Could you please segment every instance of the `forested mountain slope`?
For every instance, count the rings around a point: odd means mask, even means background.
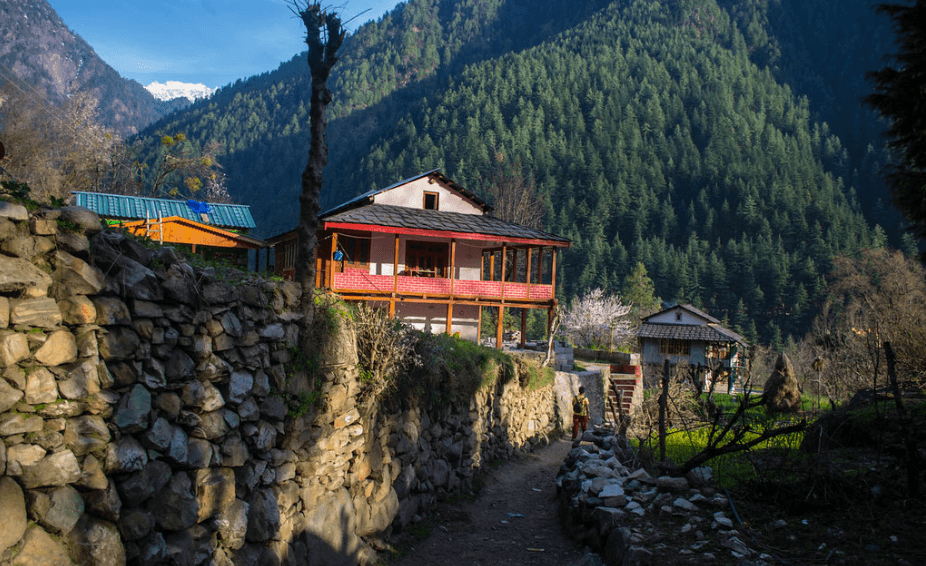
[[[108,128],[123,135],[134,134],[147,125],[170,112],[185,106],[185,102],[163,102],[156,99],[135,81],[124,79],[98,56],[90,45],[69,29],[46,0],[2,0],[0,7],[0,86],[14,80],[17,86],[35,97],[60,105],[71,94],[87,90],[99,101],[98,112],[101,123]]]
[[[728,321],[751,338],[774,342],[804,332],[822,294],[832,255],[883,243],[888,236],[865,219],[852,184],[865,157],[850,153],[821,119],[840,121],[840,106],[813,103],[818,96],[853,80],[848,69],[833,81],[828,69],[781,63],[787,52],[813,50],[788,41],[775,21],[799,18],[790,2],[727,0],[575,2],[510,0],[413,0],[349,38],[334,76],[325,203],[331,206],[353,195],[436,167],[474,190],[499,154],[534,179],[547,209],[547,229],[573,238],[575,247],[564,256],[562,290],[565,299],[596,284],[617,291],[635,263],[644,262],[661,298],[689,301]],[[233,85],[154,128],[163,133],[182,131],[194,139],[219,141],[230,151],[224,160],[234,196],[252,207],[264,236],[288,230],[296,221],[299,176],[305,164],[308,84],[303,60],[297,58],[275,71]],[[792,89],[784,82],[788,76],[815,74],[819,79]],[[857,16],[869,9],[865,0],[844,3]],[[875,131],[871,116],[855,111],[852,119]]]

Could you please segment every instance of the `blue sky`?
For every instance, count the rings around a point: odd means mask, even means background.
[[[304,49],[302,24],[290,10],[292,3],[287,0],[48,0],[66,25],[90,44],[100,57],[126,78],[133,79],[144,85],[171,80],[204,84],[210,87],[217,87],[273,69]],[[369,20],[377,19],[400,2],[396,0],[335,0],[321,5],[335,7],[342,15],[351,31]]]

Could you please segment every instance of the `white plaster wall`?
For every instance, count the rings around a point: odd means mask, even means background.
[[[406,303],[398,303],[397,308],[397,317],[421,331],[428,331],[435,334],[446,332],[446,319],[447,309],[446,305],[436,304]],[[451,333],[459,332],[462,338],[476,342],[478,338],[478,307],[467,305],[455,305],[453,311]]]
[[[424,177],[411,182],[373,196],[373,202],[377,204],[390,205],[421,209],[423,205],[424,192],[435,192],[439,194],[438,210],[468,214],[482,214],[482,210],[477,206],[454,190],[440,182],[428,177]]]
[[[688,312],[680,309],[678,310],[674,310],[657,315],[649,319],[647,322],[652,323],[674,324],[697,325],[702,325],[707,323],[707,321]],[[676,320],[676,313],[681,313],[681,320]]]

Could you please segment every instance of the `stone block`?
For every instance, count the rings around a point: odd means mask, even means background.
[[[18,542],[24,534],[27,524],[27,518],[24,494],[18,483],[9,477],[0,477],[0,507],[3,511],[0,515],[0,553]]]
[[[44,420],[38,416],[19,413],[7,413],[0,415],[0,436],[8,436],[20,434],[26,434],[41,431],[44,425]]]
[[[25,259],[10,257],[0,254],[0,294],[9,295],[23,295],[27,297],[45,297],[52,282],[52,278]]]
[[[15,332],[7,331],[0,334],[0,366],[13,366],[22,361],[30,358],[30,352],[27,337],[23,334]]]
[[[23,392],[11,386],[4,380],[0,378],[0,413],[4,413],[11,408],[23,398]],[[57,391],[55,388],[54,393],[55,397],[51,398],[47,393],[40,398],[45,399],[51,399],[47,401],[38,401],[41,402],[50,402],[57,398]],[[50,373],[45,370],[48,375],[51,379],[51,384],[54,388],[54,378]],[[28,395],[28,379],[27,381],[27,395],[26,402],[31,404]]]
[[[55,540],[41,527],[35,525],[27,530],[23,538],[23,548],[14,558],[11,563],[14,566],[70,566],[72,563],[63,545]]]
[[[44,328],[54,328],[62,323],[63,317],[56,301],[50,297],[15,300],[11,300],[10,324]]]
[[[235,501],[235,474],[231,468],[209,468],[197,470],[195,474],[195,491],[198,508],[197,517],[197,523],[215,515]]]
[[[51,333],[47,338],[45,342],[34,354],[35,359],[40,363],[47,366],[57,366],[73,362],[77,359],[78,352],[76,338],[70,331],[64,330],[59,330]]]
[[[28,489],[43,487],[55,487],[77,482],[81,476],[81,471],[77,459],[69,449],[53,454],[47,455],[41,460],[33,465],[23,467],[22,480],[23,486]]]
[[[71,325],[82,325],[94,323],[97,317],[97,312],[94,303],[87,297],[83,295],[75,295],[60,300],[58,304],[62,314],[65,323]]]
[[[119,533],[114,524],[96,518],[88,515],[83,515],[68,536],[68,544],[71,558],[78,564],[91,564],[95,566],[126,566],[126,554]]]

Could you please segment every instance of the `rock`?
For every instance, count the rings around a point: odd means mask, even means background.
[[[130,391],[123,395],[116,410],[114,422],[123,432],[138,432],[147,429],[152,406],[150,392],[142,384],[136,384]]]
[[[63,317],[64,322],[69,325],[82,325],[94,323],[97,317],[97,313],[95,305],[88,297],[81,295],[76,295],[60,300],[58,304]]]
[[[248,512],[249,508],[248,504],[240,499],[235,499],[216,516],[215,521],[219,536],[227,547],[233,550],[239,550],[245,543],[248,524]]]
[[[34,405],[51,403],[58,399],[58,389],[54,375],[47,368],[39,367],[28,374],[26,383],[25,402]]]
[[[163,291],[154,272],[129,256],[127,252],[139,256],[145,254],[133,242],[121,236],[113,237],[105,232],[94,238],[95,245],[93,261],[107,276],[111,280],[117,283],[120,295],[135,299],[150,301],[161,301],[163,297]],[[148,251],[148,262],[151,256]]]
[[[120,535],[114,524],[87,515],[83,515],[68,536],[68,545],[71,557],[77,564],[100,566],[126,566],[126,554]]]
[[[88,236],[93,236],[101,232],[103,228],[101,220],[98,214],[84,207],[74,206],[67,206],[60,208],[60,220],[76,225],[80,227],[80,231]]]
[[[183,466],[189,463],[189,441],[188,437],[182,428],[176,426],[172,428],[170,443],[165,454],[165,459],[172,463]]]
[[[67,366],[66,379],[58,381],[58,389],[62,397],[69,399],[84,399],[96,394],[100,391],[101,380],[99,374],[99,364],[91,360],[86,360]]]
[[[77,482],[81,476],[81,471],[77,459],[69,449],[64,451],[48,455],[34,465],[23,467],[22,480],[23,486],[28,489],[32,489],[40,487],[61,486]]]
[[[151,460],[142,471],[128,476],[117,483],[119,493],[122,499],[135,505],[139,504],[149,499],[167,486],[172,476],[172,470],[167,463],[157,460]]]
[[[104,470],[107,474],[140,471],[147,465],[148,461],[147,453],[138,441],[130,436],[125,436],[116,442],[107,444],[104,466]]]
[[[129,310],[125,302],[116,297],[99,296],[91,298],[97,313],[95,323],[104,326],[111,326],[115,325],[128,326],[132,325],[133,320]]]
[[[82,233],[68,232],[59,232],[56,237],[58,247],[74,255],[85,259],[89,258],[89,252],[90,246],[88,237]]]
[[[37,525],[27,530],[23,538],[23,548],[13,559],[11,563],[14,566],[71,566],[71,561],[63,545],[54,540],[49,534]]]
[[[154,527],[155,522],[151,513],[142,508],[132,508],[125,511],[121,516],[119,520],[119,529],[125,539],[129,541],[139,540],[145,537],[151,532]]]
[[[248,500],[248,523],[246,535],[247,540],[253,542],[261,542],[269,540],[280,530],[280,519],[279,508],[276,498],[271,490],[265,489],[254,490]]]
[[[92,452],[102,453],[111,438],[109,430],[103,418],[99,416],[87,415],[66,420],[64,439],[67,446],[76,456],[81,457]]]
[[[4,380],[0,378],[0,413],[4,413],[11,408],[23,398],[23,392],[12,387]],[[26,402],[30,404],[34,404],[50,402],[57,398],[57,389],[54,390],[55,397],[49,400],[45,400],[34,402],[30,400],[28,380],[27,379]],[[38,391],[34,391],[36,397],[31,398],[49,399],[48,391],[42,391],[43,387],[39,387]],[[46,374],[51,381],[51,387],[54,387],[54,377],[45,369]],[[49,382],[45,382],[41,385],[47,386]]]
[[[176,382],[181,381],[193,376],[196,366],[193,360],[185,353],[179,349],[174,349],[171,353],[170,357],[166,363],[165,370],[169,382]]]
[[[168,559],[168,551],[164,537],[160,532],[155,532],[138,543],[139,549],[138,563],[142,566],[153,566],[162,564]]]
[[[25,259],[10,257],[0,254],[0,294],[10,296],[45,297],[52,282],[52,278]]]
[[[188,440],[187,453],[187,464],[192,468],[201,468],[208,467],[213,457],[214,450],[212,444],[206,440],[198,438],[191,438]]]
[[[211,468],[196,470],[195,475],[195,491],[198,508],[197,522],[201,522],[219,512],[235,501],[235,474],[231,468]]]
[[[254,381],[253,374],[241,371],[236,371],[232,373],[229,381],[227,397],[228,401],[236,405],[242,402],[250,394]]]
[[[101,357],[108,362],[133,359],[138,351],[141,342],[138,336],[133,329],[127,327],[117,326],[111,326],[99,337],[99,352]]]
[[[678,493],[689,489],[690,488],[688,480],[683,477],[662,476],[656,479],[656,485],[660,490]]]
[[[319,500],[310,508],[306,507],[306,534],[305,539],[311,559],[327,566],[354,566],[357,562],[355,556],[364,545],[362,541],[355,533],[352,517],[353,503],[346,489],[340,489],[325,496]]]
[[[0,201],[0,218],[10,219],[19,222],[26,222],[29,218],[28,211],[25,206],[7,201]]]
[[[192,485],[188,473],[178,472],[173,475],[167,485],[154,497],[148,502],[148,507],[155,519],[156,524],[162,529],[171,530],[181,530],[193,526],[197,521],[197,502],[192,490]]]
[[[0,335],[0,366],[14,366],[20,362],[29,358],[30,354],[29,345],[25,334],[13,332],[2,332]]]
[[[104,490],[108,488],[109,483],[100,463],[95,456],[89,455],[84,458],[81,468],[81,478],[74,484],[90,490]]]
[[[0,477],[0,507],[3,511],[0,515],[0,553],[18,542],[23,535],[27,525],[27,517],[23,492],[18,483],[9,477]]]
[[[50,492],[51,506],[39,521],[45,528],[66,536],[75,526],[84,510],[84,501],[76,490],[69,486],[65,486]]]
[[[59,250],[55,257],[55,271],[52,276],[55,290],[54,295],[59,300],[76,295],[95,295],[105,288],[104,276],[99,269],[91,266],[82,260],[66,252]]]
[[[9,324],[10,308],[9,299],[6,297],[0,296],[0,330],[8,328]]]
[[[10,324],[44,328],[54,328],[62,323],[63,319],[60,309],[54,299],[45,297],[46,298],[34,298],[10,301]]]
[[[713,473],[711,468],[706,466],[700,466],[702,467],[694,468],[685,475],[692,487],[700,488],[709,485],[713,482]]]
[[[685,498],[679,497],[673,501],[673,507],[681,510],[686,512],[693,513],[698,511],[698,506]]]
[[[21,476],[25,467],[34,465],[41,461],[48,452],[40,446],[32,444],[17,444],[10,447],[7,452],[8,461],[7,466],[7,470],[10,475],[18,477]]]
[[[41,431],[44,425],[44,420],[38,416],[8,412],[0,415],[0,436],[9,436],[19,434],[26,434]]]
[[[78,352],[76,339],[72,333],[66,330],[61,330],[50,333],[45,342],[34,354],[35,359],[40,363],[47,366],[57,366],[73,362],[77,359]]]

